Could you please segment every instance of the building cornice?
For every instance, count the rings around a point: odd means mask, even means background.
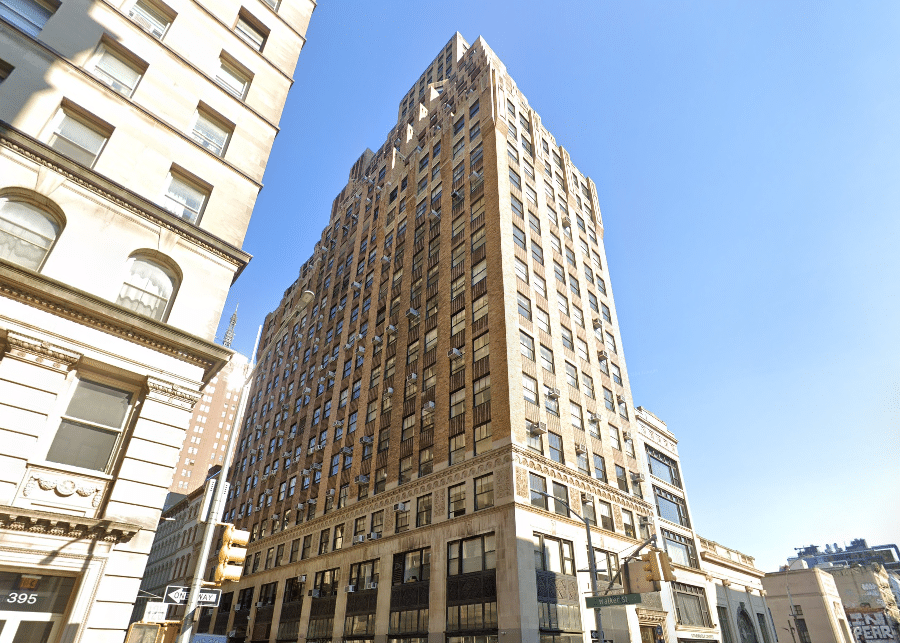
[[[757,568],[740,563],[733,560],[716,554],[706,550],[701,549],[700,556],[703,561],[722,567],[725,567],[760,579],[767,575]]]
[[[113,543],[128,543],[141,528],[140,525],[54,513],[9,506],[0,506],[0,530],[15,531],[32,534],[41,534],[67,538],[97,540]]]
[[[161,322],[134,313],[111,302],[0,259],[0,296],[43,310],[52,314],[144,346],[200,367],[204,370],[203,381],[204,386],[227,363],[232,353],[230,349],[186,333]]]
[[[0,120],[0,146],[52,170],[73,183],[92,192],[104,200],[175,234],[184,239],[191,245],[197,246],[236,268],[232,283],[236,280],[251,259],[251,255],[199,227],[193,225],[120,185],[64,156],[5,122]]]

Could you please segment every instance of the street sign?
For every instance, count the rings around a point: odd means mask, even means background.
[[[227,635],[220,635],[197,633],[192,636],[191,643],[227,643]]]
[[[164,602],[155,601],[146,603],[144,616],[142,620],[143,622],[152,623],[156,623],[165,621],[168,607]]]
[[[636,604],[642,602],[642,595],[637,593],[631,594],[624,594],[601,596],[586,596],[586,607],[595,609],[603,607]]]
[[[181,586],[167,586],[164,595],[164,604],[186,605],[189,593],[189,587]],[[199,594],[197,607],[214,607],[218,606],[222,590],[218,589],[201,589]]]

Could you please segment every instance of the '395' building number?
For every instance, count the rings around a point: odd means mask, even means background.
[[[37,601],[39,596],[37,593],[15,592],[10,592],[6,598],[6,603],[34,605]]]

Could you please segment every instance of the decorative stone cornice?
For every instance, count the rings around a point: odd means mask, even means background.
[[[0,297],[5,297],[100,331],[169,355],[202,368],[204,372],[203,383],[207,383],[222,368],[232,355],[232,350],[189,334],[166,324],[132,312],[107,300],[0,259]]]
[[[638,619],[641,624],[665,625],[667,614],[665,611],[660,611],[637,607],[636,612]]]
[[[139,525],[34,510],[0,505],[0,530],[4,530],[41,535],[56,536],[82,540],[86,539],[102,541],[110,543],[124,543],[130,541],[140,529]]]
[[[192,225],[167,211],[97,173],[78,164],[5,122],[0,120],[0,145],[33,162],[50,169],[74,184],[88,190],[109,203],[171,232],[237,268],[234,280],[238,277],[251,258],[249,254],[202,229]]]
[[[102,497],[103,488],[98,486],[84,483],[80,484],[71,479],[50,476],[32,473],[22,492],[23,497],[30,497],[37,487],[45,491],[54,490],[62,497],[67,497],[77,493],[77,495],[85,498],[92,497],[91,505],[96,508],[99,504]]]
[[[744,573],[759,579],[764,577],[765,573],[755,567],[741,563],[714,553],[708,550],[701,549],[699,553],[702,560],[711,564],[727,568]]]
[[[195,404],[200,398],[200,393],[168,382],[150,377],[147,377],[147,384],[149,391],[148,398],[158,401],[171,403],[186,410],[191,410]]]
[[[514,462],[535,471],[551,477],[556,480],[564,483],[571,487],[591,494],[631,510],[654,514],[654,508],[648,502],[630,495],[623,493],[617,488],[581,474],[576,474],[558,463],[535,452],[527,450],[516,444],[512,444]]]
[[[36,338],[27,336],[10,330],[6,337],[6,341],[8,353],[25,360],[44,366],[63,371],[67,370],[82,357],[82,355],[59,346]]]

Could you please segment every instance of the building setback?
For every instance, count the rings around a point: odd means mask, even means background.
[[[406,641],[589,641],[595,614],[585,608],[587,553],[584,524],[567,513],[566,504],[592,521],[601,587],[608,587],[623,557],[654,532],[675,560],[680,582],[652,595],[644,605],[603,609],[606,638],[621,643],[664,631],[665,641],[719,639],[697,550],[673,436],[653,414],[633,406],[603,243],[603,227],[594,182],[575,167],[482,38],[470,45],[456,33],[399,103],[396,124],[377,153],[367,149],[352,168],[315,250],[264,325],[255,376],[232,471],[225,519],[253,533],[243,579],[226,586],[218,609],[201,617],[199,629],[246,641]],[[298,303],[306,290],[315,294],[308,305]]]
[[[194,3],[183,0],[126,0],[119,2],[0,0],[0,445],[0,589],[7,598],[0,607],[3,640],[121,642],[196,400],[233,353],[212,342],[228,289],[250,258],[241,246],[314,4],[311,0]]]

